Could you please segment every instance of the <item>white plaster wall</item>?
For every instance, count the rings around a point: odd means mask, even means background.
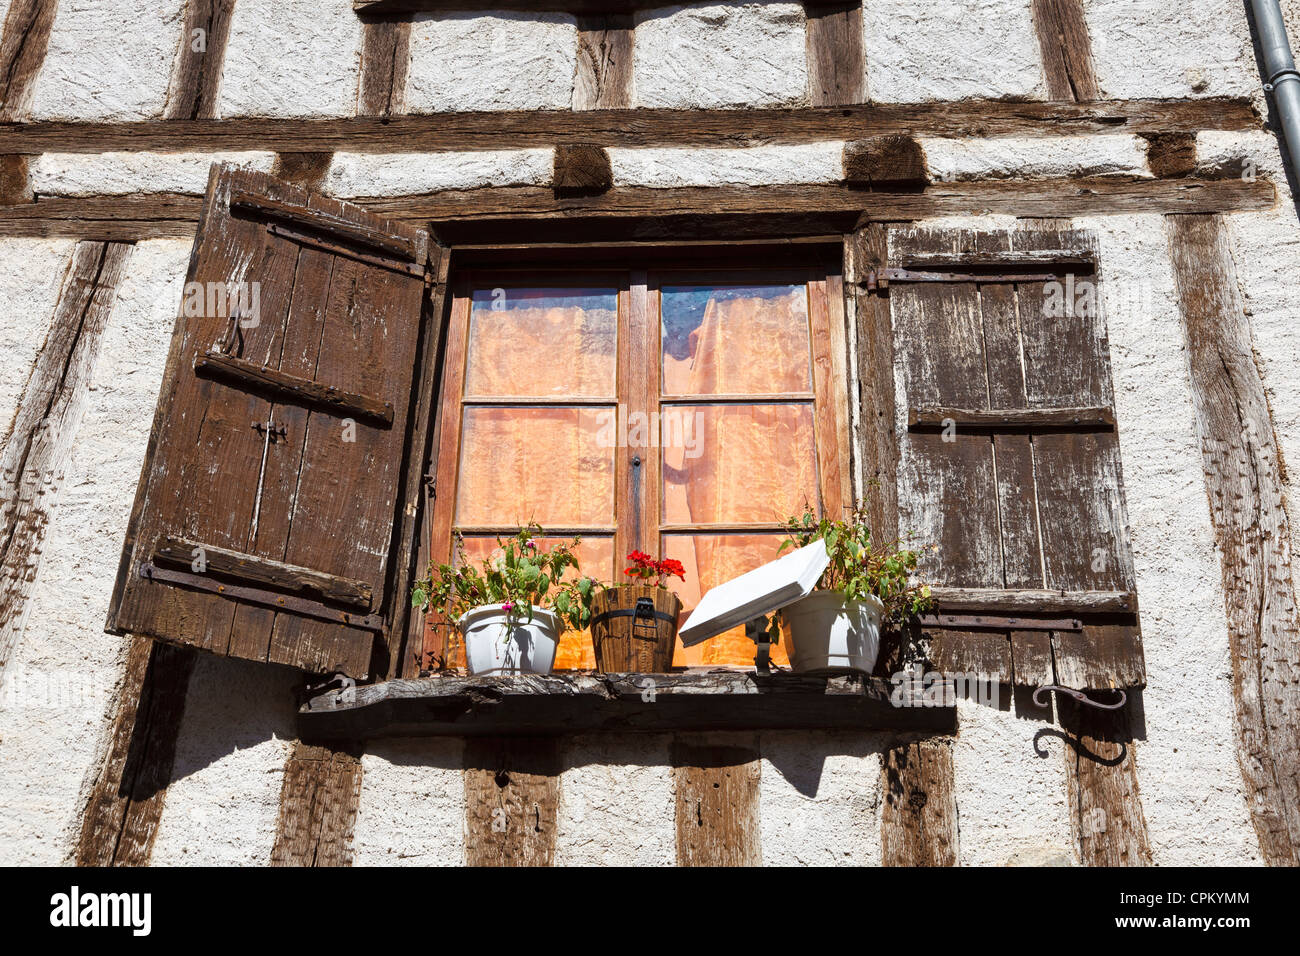
[[[463,741],[459,738],[433,738],[425,740],[380,740],[371,742],[362,758],[362,787],[354,835],[354,866],[461,866],[464,861],[464,828]]]
[[[211,164],[224,162],[262,172],[271,172],[275,153],[251,151],[203,153],[113,152],[88,154],[74,153],[47,153],[32,158],[29,165],[29,178],[36,196],[65,196],[70,197],[160,192],[200,195],[206,192]]]
[[[193,670],[178,739],[173,773],[151,860],[153,865],[269,865],[276,830],[284,766],[295,739],[295,687],[301,684],[301,672],[291,669],[201,653]]]
[[[1170,3],[1165,0],[1084,0],[1084,10],[1091,40],[1094,64],[1103,98],[1191,97],[1258,94],[1259,83],[1244,5],[1240,0],[1200,0],[1194,3]]]
[[[30,117],[39,120],[137,120],[161,117],[165,104],[168,85],[181,37],[185,0],[81,0],[59,3],[43,65],[34,85]]]
[[[162,240],[143,243],[133,250],[91,378],[91,390],[47,530],[43,559],[31,593],[26,623],[4,675],[4,692],[0,701],[0,846],[5,863],[58,864],[70,861],[90,781],[98,770],[128,641],[104,633],[103,626],[157,396],[174,316],[179,305],[189,242]]]
[[[895,0],[865,0],[863,14],[868,97],[875,102],[919,102],[986,98],[1009,99],[1045,99],[1048,93],[1029,0],[944,0],[921,4]]]
[[[1109,331],[1122,462],[1142,624],[1148,686],[1144,692],[1145,734],[1135,749],[1139,783],[1156,864],[1161,865],[1247,864],[1259,859],[1236,756],[1229,649],[1219,562],[1215,551],[1180,318],[1162,216],[1130,216],[1078,220],[1075,225],[1095,232],[1099,239],[1103,297]]]
[[[1033,708],[1025,715],[1004,695],[997,705],[958,700],[959,730],[953,750],[954,780],[960,829],[959,860],[961,865],[1005,866],[1010,865],[1072,865],[1075,861],[1067,798],[1067,782],[1062,740],[1048,733],[1036,740],[1040,731],[1052,729],[1041,711]]]
[[[807,104],[806,26],[802,5],[794,3],[751,3],[747,4],[696,4],[648,10],[637,14],[634,47],[634,105],[639,107],[714,108]]]
[[[612,148],[608,150],[615,184],[621,186],[645,186],[661,188],[696,186],[768,185],[798,183],[830,183],[842,179],[842,142],[824,142],[794,146],[767,146],[747,148],[658,148],[638,149]]]
[[[410,39],[410,58],[406,90],[406,108],[413,113],[459,111],[567,109],[571,107],[577,52],[577,31],[575,18],[569,14],[495,12],[419,15],[413,21]]]
[[[335,154],[325,180],[325,190],[342,198],[388,196],[493,186],[549,185],[552,179],[553,149],[526,149],[452,153],[361,154],[340,152]]]
[[[560,865],[672,866],[676,860],[675,800],[668,735],[604,735],[576,738],[565,743],[565,763],[561,778],[556,861]]]
[[[931,177],[938,182],[983,179],[1036,178],[1079,175],[1102,175],[1119,174],[1148,176],[1145,142],[1133,135],[1116,134],[1099,136],[1034,138],[1006,137],[979,139],[925,138],[920,140]]]
[[[277,117],[354,116],[360,71],[362,24],[349,3],[321,3],[316,0],[239,0],[233,11],[219,99],[219,115],[225,117],[246,115]]]
[[[888,738],[880,734],[788,732],[761,734],[760,823],[763,865],[806,866],[880,866],[881,753],[888,747]]]
[[[23,390],[30,376],[35,359],[44,343],[75,244],[72,240],[28,239],[0,239],[0,312],[6,319],[0,326],[0,354],[6,358],[0,365],[0,448],[9,435]]]
[[[1286,470],[1285,481],[1293,558],[1300,553],[1300,370],[1300,303],[1295,279],[1300,256],[1300,220],[1286,180],[1277,138],[1270,132],[1205,132],[1198,136],[1198,163],[1210,174],[1253,174],[1270,178],[1278,186],[1279,202],[1269,211],[1232,213],[1225,216],[1233,250],[1233,257],[1245,309],[1250,317],[1257,365],[1262,375],[1273,419],[1275,435]]]

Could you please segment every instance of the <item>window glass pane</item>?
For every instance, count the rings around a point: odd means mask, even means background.
[[[581,573],[603,583],[611,581],[614,576],[614,542],[612,537],[582,537],[577,550]],[[576,669],[595,669],[596,663],[589,628],[582,631],[566,631],[557,650],[554,666],[555,670]],[[468,536],[464,539],[466,555],[471,562],[478,562],[490,556],[498,547],[496,538],[488,536]],[[546,548],[572,540],[547,536],[538,539],[539,546]],[[566,577],[574,577],[571,571]]]
[[[684,613],[689,613],[708,590],[776,558],[784,534],[753,534],[695,535],[671,534],[662,536],[664,555],[682,561],[686,574],[685,581],[673,580],[671,586],[683,603]],[[674,656],[674,666],[736,665],[753,666],[756,645],[745,635],[743,625],[691,648],[683,648],[679,640]],[[784,665],[789,663],[784,647],[778,646],[772,649],[772,659]]]
[[[812,391],[807,293],[804,284],[756,284],[713,286],[671,286],[662,288],[662,388],[665,395],[756,394],[802,393]]]
[[[614,522],[613,498],[614,476],[614,444],[610,436],[615,409],[596,407],[506,407],[467,407],[464,412],[455,521],[458,526],[516,526],[534,522],[547,526],[570,527],[611,526]]]
[[[466,397],[614,397],[616,368],[617,291],[589,289],[490,288],[476,290],[472,295],[465,388]]]
[[[778,523],[818,502],[812,404],[775,404],[670,406],[663,408],[661,435],[663,462],[663,521],[668,524],[745,523]]]

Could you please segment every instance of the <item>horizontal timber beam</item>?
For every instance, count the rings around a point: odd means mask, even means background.
[[[789,108],[674,110],[668,109],[489,112],[312,119],[247,118],[94,122],[0,123],[0,154],[62,152],[146,151],[150,150],[320,152],[346,150],[375,153],[501,149],[577,144],[630,147],[710,145],[735,147],[773,143],[802,143],[893,134],[945,137],[1080,135],[1091,133],[1161,133],[1264,128],[1254,107],[1245,99],[1219,98],[1194,100],[1117,100],[1083,104],[989,100],[912,104],[874,104]]]
[[[920,220],[942,216],[1001,214],[1021,217],[1196,213],[1267,210],[1275,204],[1275,189],[1270,181],[1129,178],[1116,176],[1084,179],[1007,180],[934,184],[922,192],[865,191],[842,185],[672,188],[618,187],[595,196],[558,196],[549,187],[501,187],[354,200],[390,219],[433,226],[443,240],[455,243],[499,241],[597,241],[603,238],[634,239],[749,238],[838,233],[851,230],[856,222]],[[67,236],[108,240],[192,235],[202,203],[201,197],[170,194],[143,194],[127,196],[38,198],[37,202],[0,207],[0,236],[52,237]]]

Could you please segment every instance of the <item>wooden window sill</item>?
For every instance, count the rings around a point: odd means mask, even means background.
[[[640,733],[719,730],[919,730],[952,733],[957,726],[954,706],[896,706],[891,702],[892,686],[878,677],[812,677],[782,672],[763,677],[746,670],[713,669],[661,674],[607,674],[573,673],[511,677],[442,677],[394,680],[345,690],[332,690],[308,700],[299,710],[298,725],[302,739],[363,739],[405,736],[551,735],[587,733]]]

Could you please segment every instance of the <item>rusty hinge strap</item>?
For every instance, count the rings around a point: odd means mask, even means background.
[[[260,588],[223,583],[208,575],[160,567],[149,560],[139,566],[139,573],[142,578],[217,594],[232,599],[328,622],[380,633],[385,629],[384,615],[376,614],[362,615],[336,610],[320,602],[296,596],[280,594]]]

